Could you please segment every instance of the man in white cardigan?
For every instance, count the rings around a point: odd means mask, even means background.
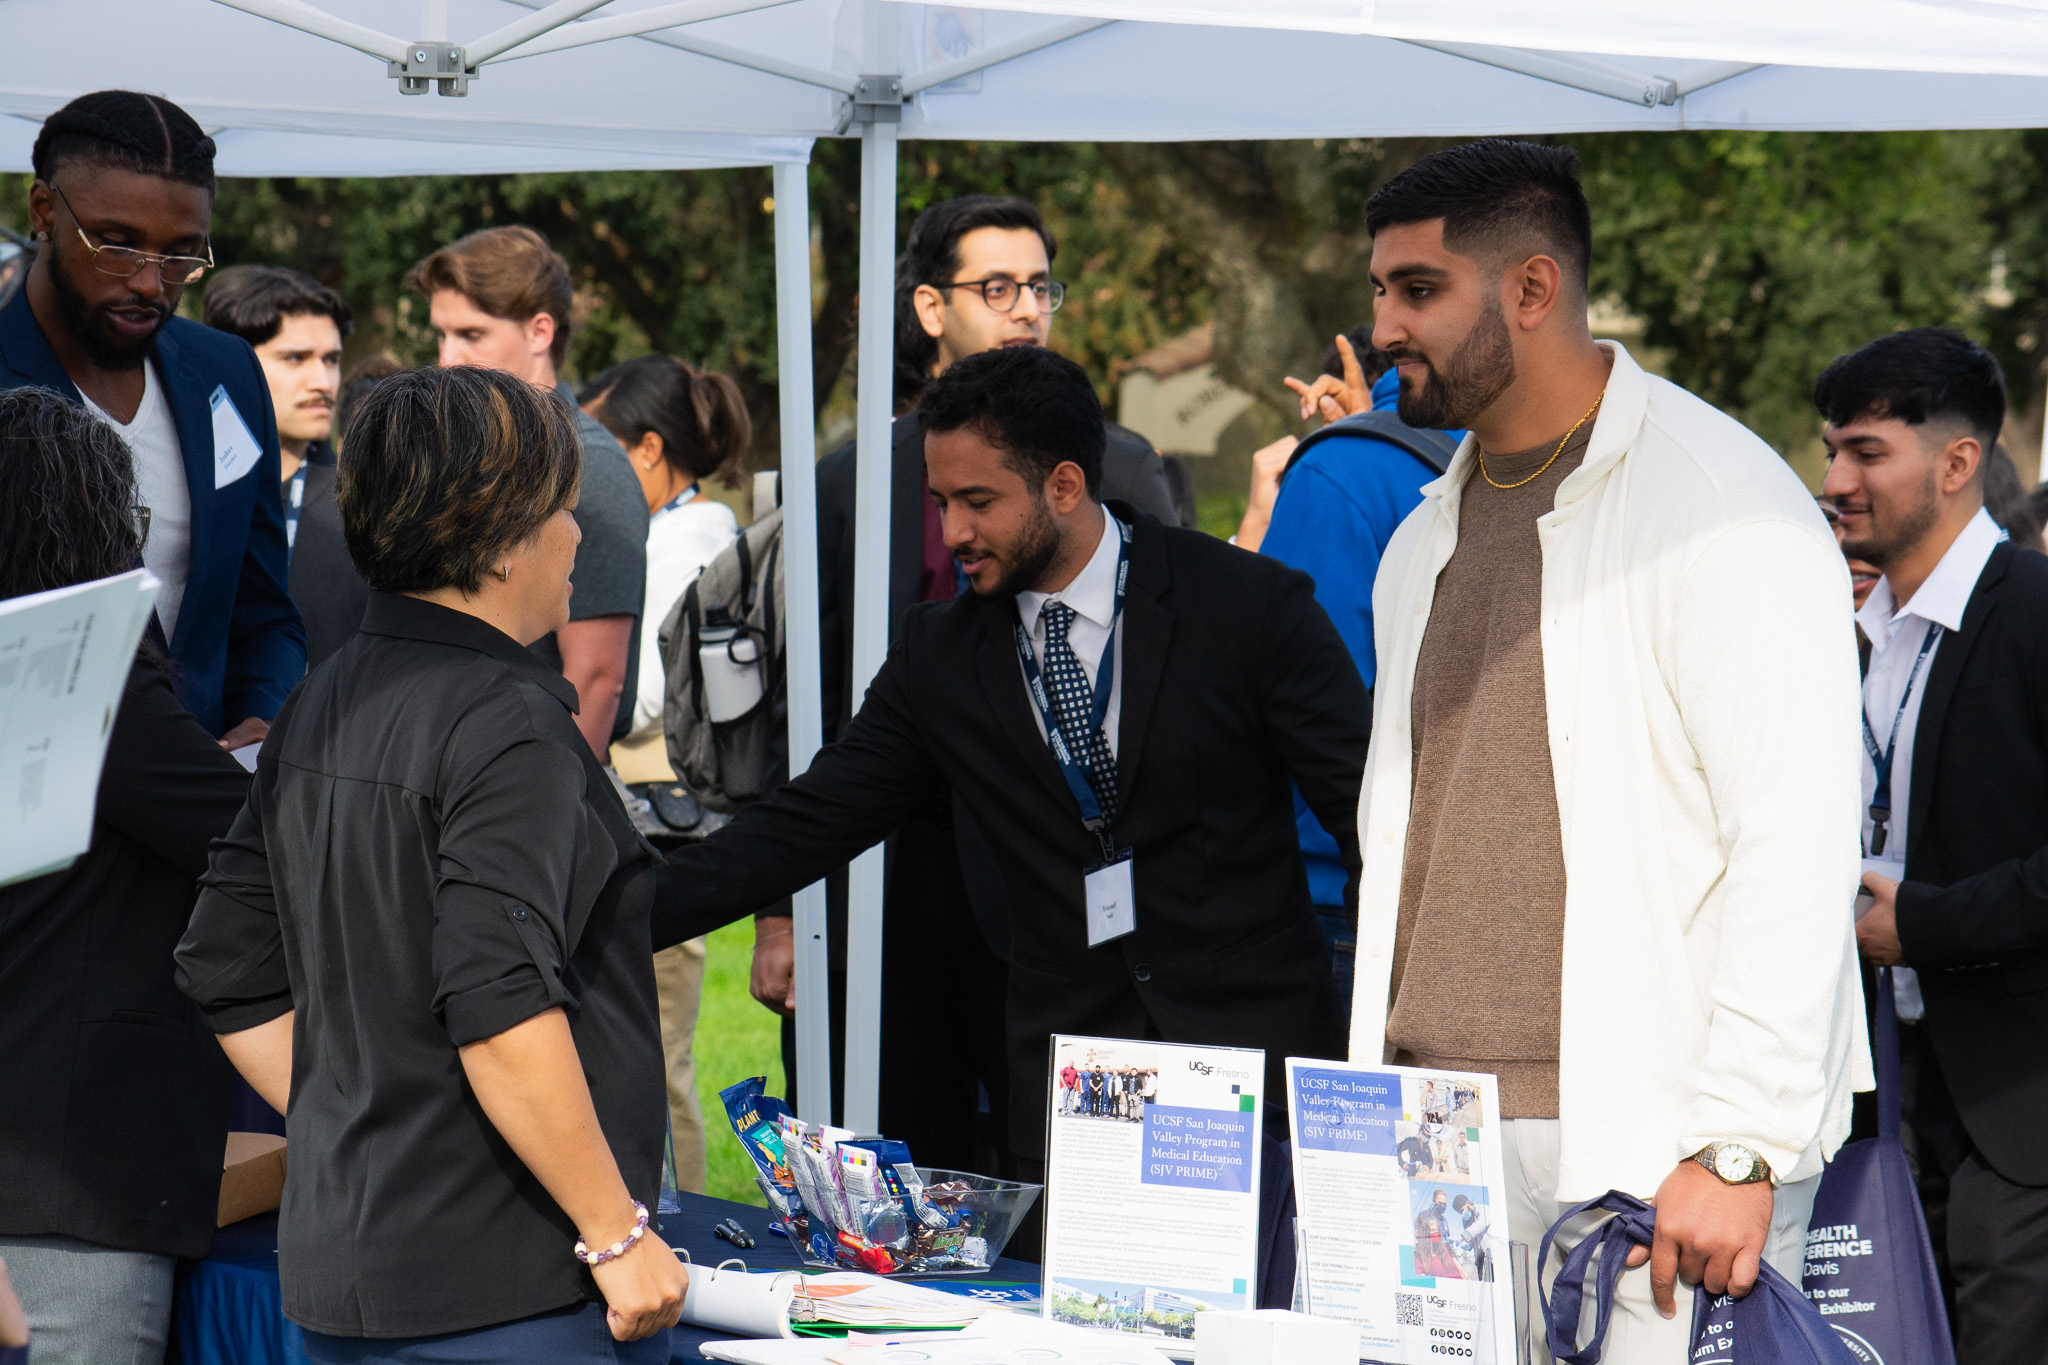
[[[1399,365],[1403,421],[1472,433],[1390,542],[1374,588],[1379,688],[1359,813],[1363,861],[1352,1057],[1495,1073],[1501,1078],[1510,1239],[1532,1246],[1569,1205],[1616,1188],[1657,1201],[1657,1244],[1622,1279],[1604,1358],[1613,1365],[1686,1360],[1693,1291],[1748,1293],[1764,1257],[1797,1283],[1813,1186],[1849,1127],[1850,1091],[1870,1083],[1851,910],[1858,873],[1858,672],[1843,559],[1813,501],[1779,457],[1739,424],[1591,337],[1586,313],[1591,224],[1571,150],[1490,139],[1428,157],[1383,186],[1367,208],[1379,302],[1373,338]],[[1541,1323],[1529,1324],[1535,1358],[1544,1360]]]

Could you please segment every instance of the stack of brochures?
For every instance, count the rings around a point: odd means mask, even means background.
[[[1017,1313],[994,1313],[961,1331],[941,1334],[923,1333],[908,1338],[898,1333],[849,1332],[843,1339],[831,1341],[773,1340],[708,1342],[700,1348],[704,1358],[740,1365],[889,1365],[912,1359],[938,1365],[1173,1365],[1170,1353],[1160,1350],[1157,1338],[1089,1331]]]
[[[795,1272],[759,1273],[692,1265],[682,1320],[693,1325],[761,1338],[790,1338],[804,1336],[844,1336],[850,1329],[955,1331],[1002,1307],[987,1301],[859,1272],[834,1272],[808,1275]]]

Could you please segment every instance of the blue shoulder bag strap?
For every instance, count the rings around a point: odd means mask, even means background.
[[[1445,472],[1459,444],[1443,431],[1409,427],[1391,411],[1371,410],[1348,416],[1327,424],[1303,438],[1292,453],[1282,476],[1282,481],[1310,449],[1325,439],[1336,436],[1353,436],[1379,440],[1402,449],[1421,461],[1439,475]]]

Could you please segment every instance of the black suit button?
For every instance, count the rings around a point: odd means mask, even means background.
[[[1147,982],[1151,979],[1152,973],[1149,964],[1143,963],[1134,964],[1132,972],[1134,980],[1141,983]]]
[[[511,917],[517,921],[525,921],[528,917],[528,908],[522,905],[515,905],[511,910]]]

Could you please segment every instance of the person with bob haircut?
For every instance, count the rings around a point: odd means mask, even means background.
[[[145,640],[134,661],[109,738],[88,851],[67,869],[0,888],[0,1055],[6,1058],[0,1106],[0,1251],[26,1306],[39,1365],[154,1365],[164,1359],[177,1257],[203,1257],[213,1239],[232,1074],[173,980],[172,952],[185,927],[210,845],[230,828],[249,790],[249,774],[176,699],[160,648]],[[111,427],[53,392],[25,387],[0,396],[0,600],[124,574],[136,564],[142,547],[130,453]]]
[[[657,855],[643,842],[575,723],[576,691],[527,647],[569,619],[580,457],[568,412],[545,391],[496,370],[460,367],[406,372],[380,381],[350,419],[338,499],[351,555],[373,591],[361,632],[292,696],[265,745],[248,805],[216,852],[178,958],[180,981],[249,1083],[286,1114],[292,1153],[278,1229],[284,1313],[302,1326],[312,1362],[404,1362],[457,1358],[473,1361],[664,1361],[687,1281],[681,1264],[651,1228],[667,1124],[651,952],[714,927],[664,913]]]

